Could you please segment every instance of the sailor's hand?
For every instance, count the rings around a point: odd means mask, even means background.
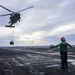
[[[54,45],[50,45],[50,48],[54,48]]]

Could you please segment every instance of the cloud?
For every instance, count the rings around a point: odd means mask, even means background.
[[[8,39],[7,39],[8,37],[11,41],[12,32],[14,29],[14,39],[16,43],[15,45],[47,45],[51,43],[55,43],[59,42],[60,37],[64,36],[68,38],[69,37],[70,37],[69,39],[72,44],[73,41],[73,45],[74,44],[73,40],[70,39],[73,38],[74,38],[75,26],[75,14],[74,16],[75,12],[74,8],[75,6],[75,1],[73,0],[65,0],[67,1],[63,0],[13,0],[12,2],[9,0],[2,0],[0,1],[1,5],[2,5],[10,9],[10,10],[17,11],[21,10],[22,9],[33,5],[35,7],[26,11],[21,12],[21,22],[18,22],[14,24],[16,26],[15,29],[4,28],[4,25],[8,24],[9,20],[9,17],[11,16],[1,17],[0,18],[0,37],[1,41],[3,40],[7,40],[7,41],[3,42],[2,45],[4,42],[5,46],[6,44],[7,46]],[[6,13],[10,13],[8,11],[0,7],[0,13],[1,15]],[[73,35],[71,35],[72,33]]]
[[[60,26],[56,28],[51,31],[50,32],[49,34],[53,36],[54,35],[59,35],[64,34],[65,35],[70,34],[70,31],[75,29],[75,23],[73,24],[69,24]],[[72,31],[72,33],[73,33],[73,32]]]

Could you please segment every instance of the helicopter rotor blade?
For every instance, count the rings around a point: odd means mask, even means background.
[[[22,12],[23,11],[34,7],[35,6],[32,6],[28,7],[17,12]]]
[[[10,12],[14,12],[1,5],[0,6],[1,7],[9,11]]]
[[[3,14],[5,15],[0,15],[1,16],[7,16],[12,14]]]

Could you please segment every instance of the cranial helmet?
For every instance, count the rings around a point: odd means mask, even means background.
[[[61,41],[66,41],[65,37],[63,37],[62,36]]]

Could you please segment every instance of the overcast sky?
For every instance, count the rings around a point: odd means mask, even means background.
[[[9,29],[11,28],[6,28],[5,25],[8,25],[9,19],[10,16],[8,16],[0,17],[0,46],[7,46],[11,45],[9,43],[12,39],[12,35],[13,37],[13,38],[15,45],[20,46],[30,46],[39,45],[43,45],[58,44],[60,42],[60,38],[64,36],[66,38],[67,42],[74,45],[75,43],[75,0],[0,0],[0,5],[2,5],[7,8],[11,10],[16,12],[22,9],[26,8],[30,6],[34,6],[34,8],[26,10],[27,11],[23,11],[19,14],[21,14],[21,21],[16,23],[14,29],[13,28]],[[10,12],[0,7],[0,15],[5,14],[11,13]]]

